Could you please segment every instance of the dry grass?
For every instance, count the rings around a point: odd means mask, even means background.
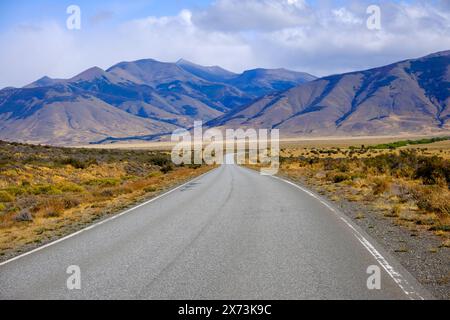
[[[172,166],[169,154],[163,152],[110,150],[65,149],[15,144],[0,143],[0,255],[23,250],[28,246],[38,244],[71,232],[108,214],[112,214],[134,203],[151,197],[164,190],[207,171],[212,168],[205,166]]]
[[[281,173],[295,180],[302,181],[336,202],[342,199],[352,202],[358,202],[374,208],[396,224],[417,232],[432,232],[438,236],[442,237],[442,246],[448,247],[450,235],[450,142],[442,141],[434,144],[409,147],[390,150],[377,150],[369,148],[369,144],[359,148],[337,147],[321,147],[285,146],[281,151]],[[364,215],[358,214],[355,219],[363,219]]]

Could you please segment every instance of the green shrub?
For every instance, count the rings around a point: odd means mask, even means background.
[[[63,192],[56,187],[57,186],[49,185],[36,185],[38,186],[34,186],[31,190],[31,193],[35,195],[39,195],[43,194],[48,195],[58,195],[62,193]]]
[[[155,172],[151,172],[148,176],[148,178],[152,178],[161,176],[163,174],[159,171],[153,171]]]
[[[5,188],[4,191],[5,191],[12,195],[17,196],[25,194],[27,192],[27,188],[22,187],[10,186],[12,187]]]
[[[15,201],[15,197],[8,192],[6,191],[0,191],[0,201],[3,202],[13,202]]]
[[[87,182],[85,183],[88,185],[92,186],[107,187],[111,187],[119,185],[121,181],[119,179],[109,178],[101,178],[97,179],[94,179]]]
[[[144,191],[148,193],[157,191],[157,188],[152,186],[144,188]]]
[[[63,192],[69,192],[80,193],[86,190],[83,187],[73,183],[64,183],[58,185],[58,189],[59,189]]]

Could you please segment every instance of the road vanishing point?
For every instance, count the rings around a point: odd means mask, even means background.
[[[38,249],[0,264],[0,299],[257,299],[364,299],[425,299],[432,298],[405,269],[366,234],[330,204],[311,192],[279,178],[261,175],[257,172],[234,164],[227,164],[213,170],[190,182],[144,204]],[[81,290],[68,290],[68,266],[78,266],[80,270]],[[370,274],[366,273],[370,266],[377,266],[381,272],[381,289],[369,290],[367,284]]]

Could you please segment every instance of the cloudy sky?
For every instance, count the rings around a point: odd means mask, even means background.
[[[277,68],[282,67],[311,73],[318,76],[369,68],[438,51],[450,50],[450,0],[369,0],[138,0],[70,0],[0,0],[0,88],[8,86],[23,86],[45,75],[57,78],[68,78],[94,65],[105,69],[118,62],[149,58],[165,61],[176,61],[181,58],[205,65],[219,65],[236,72],[256,67]],[[73,4],[78,5],[81,10],[81,30],[68,30],[66,22],[68,18],[67,7]],[[367,20],[372,16],[366,12],[370,5],[377,5],[381,10],[381,30],[372,30],[367,27]]]

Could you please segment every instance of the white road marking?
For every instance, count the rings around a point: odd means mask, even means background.
[[[176,191],[184,187],[189,184],[198,180],[203,177],[203,176],[216,170],[217,169],[213,169],[177,187],[172,189],[167,192],[138,205],[125,211],[91,225],[76,232],[64,237],[44,245],[25,253],[0,263],[0,267],[17,260],[34,253],[54,245],[71,238],[76,236],[82,233],[97,227],[101,225],[114,220],[135,210],[139,208],[155,201]]]
[[[383,268],[394,281],[407,296],[412,300],[417,299],[413,296],[415,296],[420,300],[424,300],[424,298],[414,290],[414,289],[402,275],[398,272],[395,269],[367,239],[344,217],[334,208],[318,196],[310,191],[292,182],[282,178],[275,176],[271,176],[271,177],[284,182],[297,188],[306,193],[320,202],[334,213],[350,228],[352,232],[358,240]]]

